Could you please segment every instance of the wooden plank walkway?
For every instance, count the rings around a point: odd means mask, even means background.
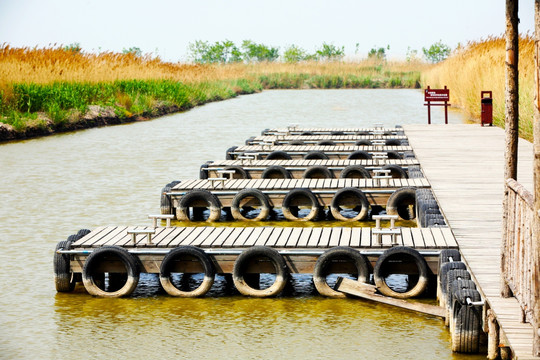
[[[411,146],[369,146],[343,145],[339,146],[333,145],[280,145],[276,146],[248,145],[236,147],[233,153],[241,153],[250,152],[267,153],[275,151],[282,151],[290,153],[306,153],[314,151],[318,151],[326,153],[350,153],[355,151],[378,152],[397,151],[395,152],[412,151]]]
[[[454,234],[462,254],[484,298],[496,315],[502,332],[506,337],[502,342],[511,347],[518,359],[538,359],[532,355],[533,330],[531,325],[520,323],[520,308],[515,298],[500,298],[500,255],[502,212],[505,137],[504,130],[494,127],[484,127],[462,124],[458,125],[410,125],[404,126],[405,131],[426,176]],[[528,189],[532,189],[532,144],[520,139],[519,146],[519,158],[518,181]]]
[[[334,128],[308,128],[290,127],[282,128],[266,129],[262,131],[261,135],[286,134],[297,135],[301,135],[302,133],[309,132],[315,135],[326,134],[330,134],[333,132],[341,132],[345,134],[359,135],[368,133],[368,134],[381,132],[386,135],[395,134],[402,134],[403,130],[402,128]]]
[[[71,245],[73,249],[92,248],[115,245],[127,248],[170,248],[182,245],[190,245],[205,248],[247,248],[253,246],[267,246],[286,249],[292,248],[299,249],[327,248],[337,246],[348,246],[358,249],[386,249],[392,246],[389,238],[380,245],[376,243],[376,235],[372,234],[372,228],[364,227],[335,227],[331,228],[289,227],[285,228],[275,227],[212,227],[208,226],[190,227],[159,227],[155,228],[142,226],[109,226],[97,228]],[[457,248],[457,243],[448,228],[423,228],[413,233],[410,228],[399,228],[401,232],[397,237],[398,245],[414,247],[419,250],[424,249],[434,250],[446,248]],[[128,231],[136,229],[155,229],[155,233],[152,238],[152,245],[147,245],[147,238],[145,234],[136,235],[136,245],[133,244]],[[289,234],[284,236],[284,230]]]
[[[299,160],[219,160],[208,163],[208,166],[213,168],[216,167],[239,166],[247,168],[266,168],[270,166],[281,166],[287,168],[296,168],[301,167],[306,168],[312,166],[322,166],[340,168],[353,165],[358,165],[366,167],[378,167],[389,164],[397,165],[405,168],[414,165],[419,165],[419,160],[412,158],[408,159],[386,159],[382,160],[362,159],[355,160],[339,159],[319,160],[321,159],[307,160],[303,159]]]

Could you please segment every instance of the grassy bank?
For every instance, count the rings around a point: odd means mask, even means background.
[[[422,77],[422,87],[430,86],[434,88],[448,86],[451,90],[451,103],[464,109],[472,118],[480,119],[480,91],[485,90],[493,91],[493,104],[494,122],[497,126],[504,127],[505,97],[505,41],[503,37],[493,37],[483,41],[472,42],[458,50],[448,59],[423,72]],[[534,42],[531,37],[520,38],[519,64],[520,128],[520,136],[527,139],[532,140],[533,118],[534,82],[534,65],[533,60]]]
[[[0,139],[19,138],[42,135],[54,132],[144,119],[186,109],[209,102],[226,99],[242,94],[254,93],[266,89],[301,89],[354,88],[415,88],[420,86],[420,71],[424,64],[392,64],[367,61],[359,63],[327,62],[305,62],[294,64],[274,63],[207,65],[171,64],[154,58],[112,53],[88,54],[57,48],[38,49],[14,48],[5,45],[0,48],[0,71],[3,75],[0,81]]]

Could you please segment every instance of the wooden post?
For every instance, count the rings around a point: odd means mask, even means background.
[[[504,183],[508,178],[517,179],[517,159],[519,127],[519,118],[518,103],[519,99],[518,88],[518,55],[519,49],[518,42],[519,38],[518,27],[518,0],[506,0],[506,59],[505,72],[506,76],[505,93],[505,127],[506,141],[505,158]],[[504,266],[504,262],[507,249],[506,249],[507,209],[507,195],[503,196],[503,211],[501,257],[501,296],[506,297],[511,296],[511,292],[504,278],[505,271]]]
[[[535,71],[535,86],[534,109],[534,127],[533,131],[534,137],[534,162],[533,166],[534,170],[534,215],[533,250],[535,255],[532,273],[534,277],[533,282],[534,289],[532,289],[534,296],[534,305],[533,309],[534,325],[533,355],[540,356],[540,336],[539,332],[540,314],[540,218],[540,125],[540,0],[535,0],[535,51],[534,55]]]

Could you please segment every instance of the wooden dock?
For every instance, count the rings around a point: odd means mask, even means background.
[[[532,356],[533,330],[530,324],[521,322],[521,310],[515,298],[502,298],[500,294],[501,274],[501,258],[502,204],[504,189],[503,167],[505,143],[504,130],[494,127],[481,127],[477,125],[406,125],[404,129],[427,178],[430,182],[434,193],[455,236],[462,254],[480,291],[489,307],[494,313],[501,328],[501,345],[510,346],[517,359],[539,359]],[[532,189],[532,144],[520,139],[519,146],[519,161],[518,180],[528,188]]]
[[[412,159],[386,159],[342,160],[218,160],[208,162],[201,167],[201,179],[221,177],[227,176],[222,172],[232,169],[239,170],[231,176],[237,178],[244,178],[243,172],[248,177],[252,179],[259,179],[265,170],[272,166],[279,166],[288,172],[291,178],[299,179],[303,177],[306,170],[313,167],[326,167],[334,178],[343,178],[342,173],[345,168],[358,166],[362,167],[371,172],[376,169],[380,169],[387,165],[396,165],[406,170],[410,166],[419,166],[418,159],[410,158]],[[355,177],[353,171],[349,177]]]

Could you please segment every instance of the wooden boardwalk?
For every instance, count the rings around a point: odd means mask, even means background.
[[[481,293],[490,307],[494,312],[501,327],[502,343],[512,348],[518,359],[538,359],[532,356],[533,331],[531,324],[520,323],[520,308],[515,298],[501,298],[500,293],[500,258],[502,211],[502,203],[504,188],[503,169],[505,142],[504,130],[494,127],[481,127],[477,125],[406,125],[404,129],[427,178],[430,182],[434,193],[458,243],[461,252]],[[519,158],[518,181],[528,189],[532,189],[532,144],[520,139],[519,146]]]

